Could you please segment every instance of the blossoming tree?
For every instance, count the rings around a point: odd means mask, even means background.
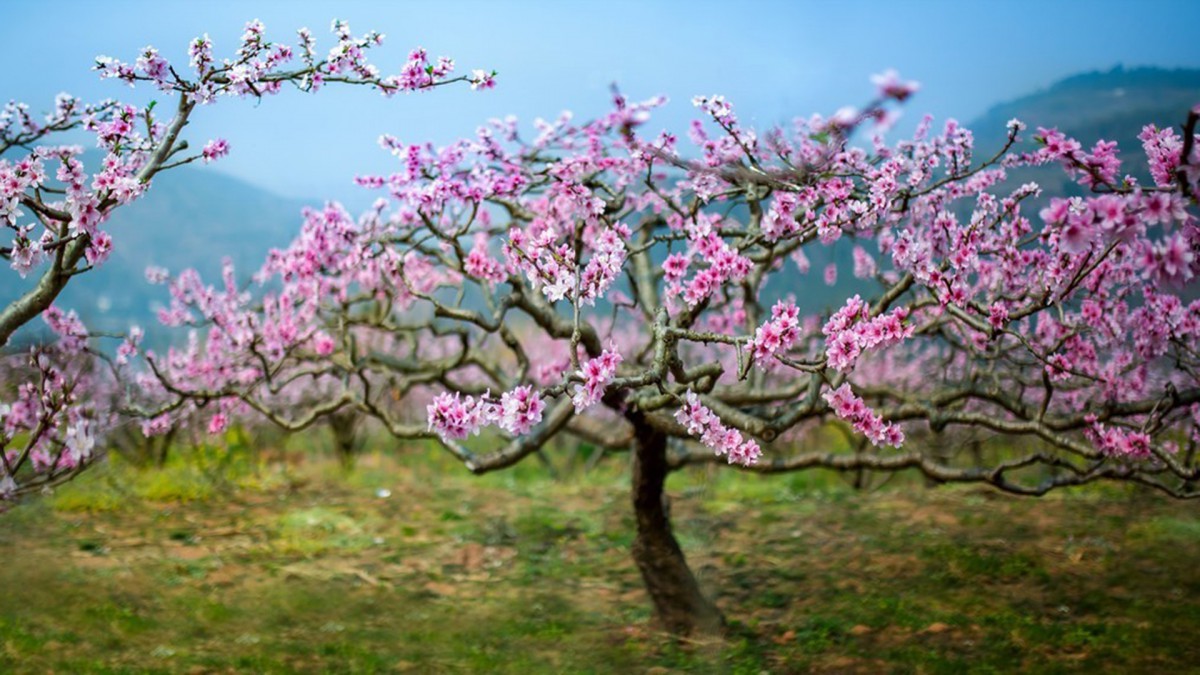
[[[247,23],[240,45],[232,57],[217,61],[207,34],[190,43],[188,69],[170,64],[154,47],[146,47],[132,64],[100,56],[95,67],[103,78],[153,86],[161,93],[163,105],[132,106],[113,101],[88,105],[64,93],[56,99],[53,110],[40,119],[25,104],[9,102],[0,113],[0,256],[9,275],[36,276],[36,281],[0,310],[0,348],[8,344],[15,332],[40,316],[61,339],[49,346],[36,346],[28,356],[4,356],[5,382],[20,382],[15,391],[0,391],[0,499],[15,497],[70,477],[92,459],[97,436],[116,409],[99,403],[119,393],[88,357],[90,334],[73,312],[62,312],[52,305],[66,285],[107,260],[115,238],[103,227],[113,211],[141,197],[158,173],[199,160],[209,162],[228,154],[228,143],[216,138],[194,152],[182,133],[197,108],[227,98],[269,96],[289,86],[311,93],[331,84],[369,86],[388,96],[467,81],[475,88],[490,88],[494,74],[476,70],[470,77],[453,75],[454,63],[445,57],[432,62],[423,50],[413,51],[399,73],[387,76],[367,60],[367,52],[384,41],[376,31],[356,37],[345,23],[336,20],[331,28],[337,42],[321,57],[311,31],[300,29],[296,46],[267,41],[261,22]],[[74,131],[88,131],[105,154],[100,166],[89,173],[82,162],[82,146],[62,143],[63,136]],[[142,332],[134,328],[117,353],[115,366],[123,365],[136,348]]]
[[[355,219],[337,204],[305,212],[303,231],[290,247],[273,252],[256,277],[268,290],[253,294],[237,286],[232,268],[217,287],[186,271],[169,280],[171,302],[161,320],[192,328],[187,346],[148,358],[155,408],[146,430],[165,429],[173,415],[201,411],[216,432],[236,416],[252,415],[296,430],[346,409],[371,416],[398,439],[435,438],[473,473],[513,466],[562,434],[630,453],[637,532],[633,553],[661,622],[675,632],[719,629],[722,614],[700,591],[670,528],[663,486],[670,470],[715,461],[741,470],[773,473],[819,466],[839,470],[918,471],[938,482],[977,482],[1026,496],[1105,479],[1137,482],[1177,497],[1197,497],[1200,408],[1200,302],[1185,302],[1198,268],[1196,108],[1181,131],[1147,127],[1142,135],[1152,183],[1124,174],[1115,144],[1101,141],[1088,149],[1054,129],[1038,129],[1036,152],[1014,152],[1025,126],[1011,121],[1007,145],[977,158],[971,132],[950,121],[936,134],[926,118],[912,138],[889,145],[874,134],[916,88],[890,72],[877,77],[878,96],[869,106],[761,132],[746,127],[721,96],[695,98],[703,118],[690,129],[691,151],[670,134],[642,135],[650,111],[664,101],[631,102],[616,94],[610,114],[580,125],[567,114],[525,138],[513,121],[495,121],[444,149],[382,137],[382,146],[401,161],[395,174],[357,178],[364,187],[382,192],[375,208]],[[1014,166],[1059,163],[1087,194],[1030,207],[1040,188],[1004,182]],[[834,263],[810,275],[811,260],[839,247],[852,248],[853,272],[867,292],[833,298],[826,311],[802,311],[800,299],[828,293],[839,271]],[[946,457],[921,441],[931,433],[966,429],[1015,439],[996,456]],[[860,441],[851,450],[796,451],[797,441],[820,424],[840,425]]]

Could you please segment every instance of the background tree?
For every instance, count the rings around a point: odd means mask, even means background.
[[[477,71],[470,77],[453,75],[454,62],[444,57],[432,62],[424,50],[414,50],[398,74],[386,75],[367,60],[367,52],[384,41],[377,31],[356,37],[343,21],[332,22],[336,43],[323,58],[309,29],[300,29],[296,46],[267,41],[262,23],[248,22],[239,47],[229,59],[214,60],[212,43],[205,34],[189,44],[189,68],[176,68],[151,47],[146,47],[132,64],[98,56],[95,68],[103,78],[154,85],[164,98],[141,108],[112,101],[88,105],[64,93],[58,97],[51,112],[39,119],[25,104],[9,102],[0,117],[0,254],[9,275],[36,275],[36,282],[0,311],[0,348],[8,344],[15,333],[41,315],[61,339],[53,346],[35,347],[28,356],[6,356],[6,367],[33,377],[5,379],[16,384],[16,391],[0,391],[0,497],[10,498],[67,479],[93,459],[97,436],[115,410],[96,403],[112,399],[114,382],[88,357],[90,333],[74,314],[53,309],[54,300],[73,279],[106,262],[115,240],[103,227],[113,211],[140,198],[158,173],[199,160],[210,162],[228,154],[228,144],[222,139],[209,140],[199,152],[191,150],[183,131],[197,108],[228,97],[262,97],[278,93],[287,85],[312,93],[331,83],[369,86],[388,96],[459,82],[490,88],[493,74]],[[105,154],[100,166],[89,172],[82,162],[83,147],[61,142],[77,129],[91,133]],[[113,368],[123,365],[143,333],[135,327],[118,349]]]

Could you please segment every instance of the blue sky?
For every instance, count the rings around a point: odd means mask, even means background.
[[[296,27],[310,26],[328,48],[330,19],[345,18],[357,33],[372,29],[388,34],[387,44],[373,58],[384,70],[395,71],[413,45],[455,58],[461,70],[488,68],[500,71],[499,87],[491,92],[445,91],[386,99],[365,91],[330,91],[315,97],[290,95],[260,103],[229,101],[200,111],[188,132],[195,143],[217,135],[229,139],[234,152],[216,168],[285,195],[318,201],[331,197],[359,202],[349,180],[357,173],[390,172],[393,160],[375,145],[381,132],[406,140],[442,143],[470,133],[486,119],[515,113],[524,123],[571,108],[580,118],[594,115],[608,106],[608,84],[616,81],[631,99],[664,93],[673,101],[651,124],[680,131],[693,114],[689,99],[696,94],[724,93],[744,119],[765,125],[865,101],[871,92],[868,76],[891,66],[923,86],[905,110],[909,122],[928,112],[969,121],[994,103],[1011,99],[1081,71],[1127,66],[1200,67],[1195,31],[1200,22],[1200,1],[971,1],[819,2],[635,2],[627,0],[600,2],[162,2],[54,2],[5,0],[0,17],[0,98],[22,100],[43,111],[60,90],[91,99],[114,97],[143,102],[154,93],[98,80],[89,68],[98,53],[132,60],[143,45],[154,44],[171,60],[184,62],[188,39],[206,31],[213,37],[218,58],[231,53],[247,19],[263,19],[270,39],[292,41]]]

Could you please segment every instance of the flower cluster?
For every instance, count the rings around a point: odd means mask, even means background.
[[[616,376],[618,367],[623,359],[620,353],[614,347],[602,352],[598,357],[585,361],[575,375],[583,379],[583,383],[575,385],[572,401],[576,412],[582,412],[600,401],[609,385]]]
[[[0,375],[5,381],[18,382],[12,399],[0,399],[0,499],[9,499],[56,482],[95,460],[99,453],[98,443],[103,432],[112,422],[111,414],[105,411],[103,403],[112,393],[107,387],[111,382],[93,371],[90,359],[84,358],[74,341],[80,329],[74,316],[53,313],[46,319],[68,336],[51,347],[35,347],[26,365],[14,367],[10,362],[0,363]]]
[[[475,236],[473,247],[464,261],[464,272],[469,276],[494,284],[504,282],[506,275],[503,266],[489,255],[487,237],[481,233]]]
[[[774,355],[788,351],[800,336],[799,311],[793,301],[779,301],[773,306],[771,319],[759,327],[753,339],[749,344],[750,353],[757,364],[765,365]]]
[[[208,142],[202,150],[202,156],[205,163],[209,163],[229,154],[229,147],[227,141],[223,139],[215,139]]]
[[[875,445],[887,445],[898,447],[904,442],[904,434],[898,425],[886,422],[860,398],[854,394],[849,384],[844,383],[836,389],[826,392],[823,397],[837,416],[849,422],[856,431],[862,434]]]
[[[904,324],[910,310],[902,307],[874,317],[870,317],[870,306],[856,294],[840,309],[831,316],[822,329],[827,339],[826,354],[830,367],[842,372],[848,372],[862,353],[871,349],[895,344],[914,335],[914,326]]]
[[[685,395],[684,405],[675,413],[675,419],[687,429],[688,434],[699,438],[704,445],[710,448],[719,456],[725,456],[730,464],[738,463],[747,466],[756,464],[762,454],[758,443],[752,439],[744,439],[739,431],[725,425],[718,416],[700,402],[699,396],[690,389]]]
[[[473,434],[478,434],[484,425],[493,424],[514,435],[525,435],[542,420],[545,404],[533,387],[527,385],[517,387],[501,396],[498,402],[491,400],[487,394],[480,398],[444,392],[435,397],[427,406],[428,429],[447,441],[464,439]]]
[[[571,242],[560,240],[560,233],[551,227],[544,228],[531,235],[524,230],[516,228],[510,230],[504,249],[509,269],[522,271],[536,289],[540,287],[547,299],[553,302],[566,298],[583,305],[592,305],[604,296],[622,270],[626,257],[624,240],[630,236],[629,228],[620,222],[608,227],[587,227],[584,246],[593,253],[581,270],[573,262],[577,256]],[[576,293],[576,278],[578,274],[578,293]]]
[[[502,396],[499,408],[498,421],[499,426],[510,433],[517,435],[527,434],[537,424],[541,421],[545,405],[541,398],[532,386],[526,385],[518,387]]]
[[[689,253],[672,255],[663,264],[664,275],[668,282],[667,290],[670,297],[682,296],[688,308],[694,308],[713,296],[727,284],[741,282],[751,270],[753,263],[733,247],[720,235],[718,228],[719,222],[714,218],[699,214],[692,220],[686,223],[676,216],[669,218],[668,222],[672,228],[683,230],[689,241]],[[694,265],[700,268],[689,280],[685,280],[686,272]]]
[[[1153,458],[1152,443],[1150,436],[1144,432],[1125,429],[1100,423],[1093,414],[1088,416],[1089,426],[1085,434],[1095,447],[1107,456],[1121,459],[1146,460]]]
[[[473,434],[478,434],[480,429],[493,418],[492,405],[486,401],[470,396],[464,397],[457,393],[443,393],[434,398],[427,406],[428,428],[444,440],[462,440]]]

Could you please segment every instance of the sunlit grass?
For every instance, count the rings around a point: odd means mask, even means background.
[[[591,472],[568,470],[563,447],[554,451],[558,480],[533,460],[508,471],[476,478],[434,447],[381,445],[347,473],[310,438],[287,440],[290,462],[263,462],[248,439],[173,454],[162,469],[138,468],[117,460],[5,515],[0,532],[0,670],[21,672],[164,671],[331,671],[642,672],[655,667],[684,672],[904,671],[915,672],[1071,670],[1182,672],[1200,656],[1194,637],[1200,625],[1200,580],[1193,567],[1200,550],[1200,520],[1193,507],[1119,486],[1062,493],[1041,500],[1017,499],[973,487],[927,488],[919,476],[899,476],[877,492],[854,490],[849,477],[823,471],[765,478],[703,467],[673,475],[669,484],[676,532],[698,577],[732,621],[724,640],[675,641],[657,631],[629,549],[633,536],[626,455],[612,455]]]

